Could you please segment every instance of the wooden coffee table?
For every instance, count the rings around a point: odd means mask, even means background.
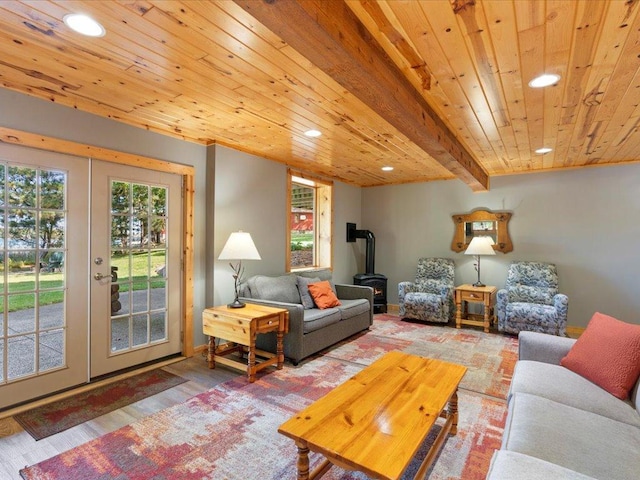
[[[387,354],[281,425],[278,432],[295,440],[298,450],[298,480],[320,478],[333,464],[351,470],[358,470],[375,479],[398,479],[407,467],[439,417],[445,418],[441,429],[414,478],[423,478],[448,435],[457,433],[457,388],[467,369],[464,366],[394,351]],[[309,472],[309,451],[322,453],[326,460],[313,471]]]

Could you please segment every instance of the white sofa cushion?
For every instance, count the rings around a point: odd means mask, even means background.
[[[640,469],[640,428],[593,413],[562,404],[539,396],[516,392],[511,397],[508,415],[501,448],[539,458],[563,467],[595,478],[611,480],[637,480]]]
[[[486,480],[552,480],[556,479],[569,480],[596,480],[591,477],[548,462],[540,459],[519,453],[503,450],[499,450],[494,453]]]
[[[541,396],[560,403],[608,417],[640,428],[640,415],[630,402],[622,401],[583,377],[561,366],[533,361],[522,360],[517,362],[510,388],[509,396],[517,392],[528,393]]]

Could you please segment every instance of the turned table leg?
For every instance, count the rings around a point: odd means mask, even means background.
[[[450,433],[453,436],[457,434],[458,414],[458,404],[457,389],[453,394],[451,398],[448,403],[448,412],[452,419],[452,424],[451,428]]]
[[[298,473],[297,480],[309,480],[309,449],[307,443],[303,441],[296,442],[298,451],[298,455],[297,466]]]
[[[256,334],[254,333],[251,338],[248,353],[248,364],[247,371],[249,382],[252,383],[255,381],[256,369],[256,354],[255,350]]]
[[[210,369],[214,369],[215,367],[215,337],[213,336],[209,336],[208,350],[207,355],[208,368]]]
[[[484,331],[485,333],[489,333],[490,321],[491,307],[489,301],[485,301],[484,308]]]

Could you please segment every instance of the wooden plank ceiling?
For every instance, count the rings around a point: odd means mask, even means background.
[[[640,0],[262,0],[186,1],[171,0],[73,1],[0,1],[0,86],[160,133],[207,145],[217,143],[285,163],[297,169],[360,186],[371,186],[458,178],[475,190],[488,189],[490,176],[632,162],[640,156]],[[105,37],[86,38],[69,30],[61,19],[70,12],[88,13],[106,28]],[[556,85],[542,89],[529,88],[528,82],[540,73],[555,73],[562,77]],[[309,138],[303,134],[311,128],[323,132],[319,138]],[[554,149],[543,155],[533,152],[542,146]]]

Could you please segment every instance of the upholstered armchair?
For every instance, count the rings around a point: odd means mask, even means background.
[[[447,323],[454,318],[455,307],[453,298],[455,265],[453,260],[448,258],[419,258],[415,282],[406,281],[398,283],[399,307],[399,317],[425,321]]]
[[[562,336],[566,336],[566,328],[568,305],[568,296],[558,293],[558,278],[556,266],[552,264],[539,262],[513,262],[509,268],[505,288],[498,291],[496,304],[498,320],[498,331],[517,334],[521,331],[533,331]]]

